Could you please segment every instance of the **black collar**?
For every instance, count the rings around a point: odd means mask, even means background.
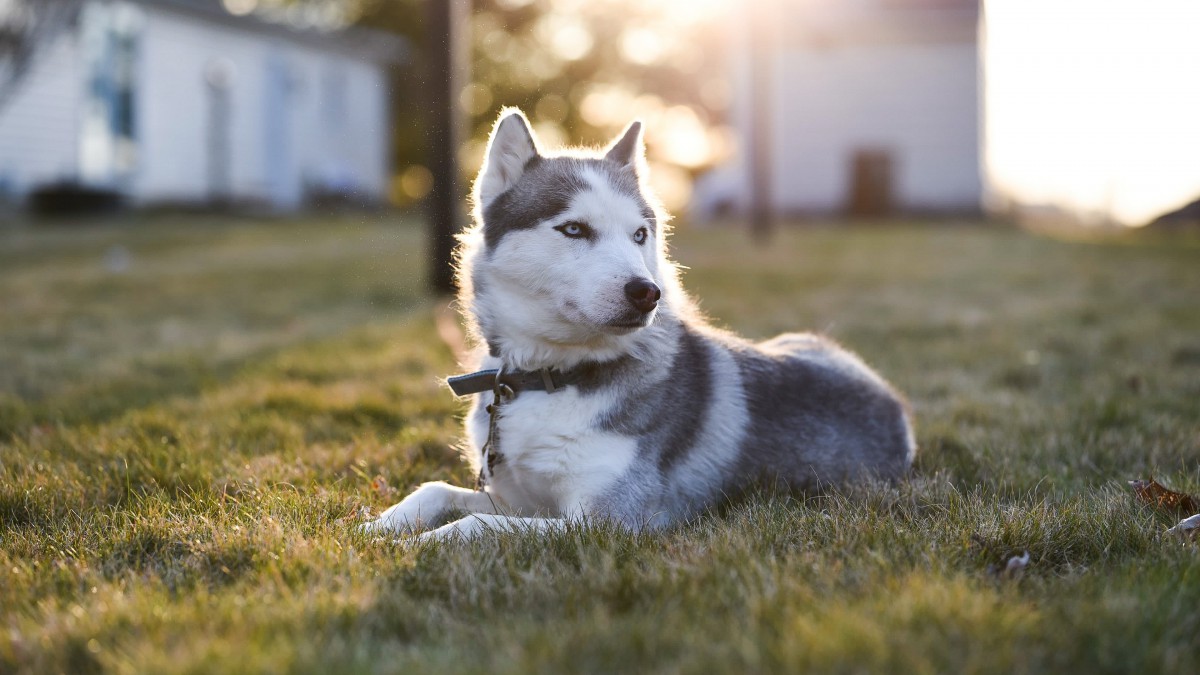
[[[566,371],[550,368],[543,368],[535,371],[528,371],[501,369],[489,369],[448,378],[447,382],[455,394],[460,397],[496,389],[501,384],[509,386],[514,394],[524,391],[544,391],[552,393],[571,385],[580,383],[588,369],[574,368]]]

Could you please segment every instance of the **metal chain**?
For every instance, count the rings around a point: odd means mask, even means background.
[[[496,380],[493,389],[493,402],[487,405],[486,410],[489,415],[489,428],[487,437],[482,447],[482,461],[476,484],[476,490],[482,490],[486,484],[487,478],[493,475],[495,465],[503,460],[499,450],[500,433],[498,424],[502,405],[516,398],[516,393],[514,389],[501,381],[505,369],[500,368],[496,375]]]

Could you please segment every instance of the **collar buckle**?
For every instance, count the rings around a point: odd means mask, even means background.
[[[559,390],[555,383],[550,368],[543,368],[539,370],[546,392],[552,394]]]

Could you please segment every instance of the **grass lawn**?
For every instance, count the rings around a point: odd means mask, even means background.
[[[983,226],[791,229],[760,250],[735,231],[681,230],[674,246],[688,285],[715,321],[754,337],[802,327],[824,331],[859,352],[911,398],[922,452],[909,481],[815,497],[760,495],[667,534],[636,536],[596,527],[543,537],[501,536],[470,545],[411,547],[360,535],[352,528],[366,510],[381,510],[422,480],[472,481],[453,451],[462,406],[437,381],[457,368],[434,331],[432,304],[421,292],[424,242],[418,227],[404,220],[271,223],[156,217],[114,226],[0,229],[0,672],[750,672],[1200,672],[1200,549],[1162,534],[1175,519],[1136,504],[1124,481],[1152,475],[1180,490],[1200,493],[1200,240],[1139,238],[1071,244]],[[1031,561],[1020,579],[997,576],[995,566],[1026,550]]]

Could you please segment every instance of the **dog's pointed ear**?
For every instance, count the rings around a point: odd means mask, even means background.
[[[642,136],[642,122],[635,120],[628,126],[618,139],[610,147],[606,152],[605,158],[616,162],[624,166],[636,167],[641,160],[644,153],[644,148]]]
[[[529,162],[539,156],[537,144],[526,118],[518,108],[505,109],[491,132],[483,165],[476,180],[476,193],[479,203],[485,206],[512,187],[525,171]]]

